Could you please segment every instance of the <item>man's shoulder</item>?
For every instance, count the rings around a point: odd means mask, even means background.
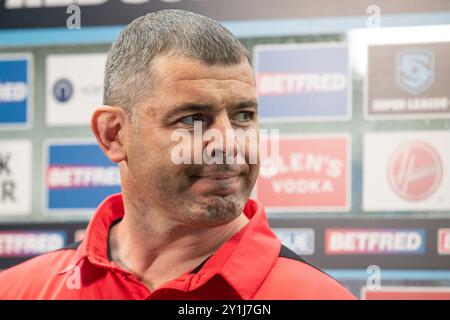
[[[266,299],[316,299],[320,300],[337,299],[356,299],[353,295],[335,279],[323,271],[310,264],[291,250],[282,245],[279,256],[274,265],[271,271],[261,287],[256,298]]]
[[[0,299],[39,299],[39,295],[46,286],[59,278],[58,273],[67,268],[76,251],[76,246],[71,246],[37,256],[15,266],[9,268],[0,272]]]

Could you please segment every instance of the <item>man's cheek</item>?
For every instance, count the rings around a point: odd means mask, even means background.
[[[253,129],[249,129],[243,133],[240,131],[236,131],[236,139],[238,147],[238,157],[244,159],[246,164],[253,165],[259,163],[259,145],[258,140],[259,140],[257,131]]]

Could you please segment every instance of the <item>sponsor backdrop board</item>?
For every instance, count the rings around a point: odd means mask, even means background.
[[[109,195],[120,192],[120,178],[118,166],[107,158],[98,145],[93,141],[49,140],[46,144],[46,153],[45,206],[44,211],[70,211],[79,212],[84,211],[93,212],[98,205]]]
[[[20,215],[26,215],[31,213],[31,200],[32,165],[31,161],[32,157],[32,145],[30,140],[0,140],[0,216],[5,215],[9,215],[13,216]]]
[[[450,131],[415,131],[413,132],[397,132],[367,133],[364,138],[364,181],[363,185],[364,199],[364,211],[389,211],[450,210]]]
[[[438,230],[438,253],[441,255],[450,255],[450,228],[443,228]]]
[[[359,296],[367,281],[367,268],[372,265],[380,267],[383,286],[394,287],[450,287],[449,263],[450,245],[450,209],[448,205],[448,147],[450,124],[447,111],[428,108],[439,106],[448,89],[445,85],[447,61],[440,58],[447,53],[449,37],[440,43],[436,38],[450,33],[438,32],[428,44],[426,39],[389,45],[373,44],[368,51],[370,67],[356,68],[356,57],[352,57],[351,43],[344,43],[345,35],[324,35],[301,37],[243,39],[243,43],[252,51],[256,45],[278,44],[271,48],[263,46],[253,52],[255,66],[262,71],[259,81],[261,104],[262,129],[280,129],[281,136],[279,161],[263,163],[261,171],[274,176],[260,179],[254,195],[266,205],[270,222],[279,238],[307,261],[324,269]],[[27,74],[15,67],[17,78],[10,72],[0,74],[0,112],[8,110],[13,97],[22,118],[0,117],[0,164],[0,192],[7,196],[0,200],[0,253],[0,270],[40,254],[83,238],[85,224],[97,205],[106,195],[120,190],[116,165],[110,163],[96,146],[88,126],[91,111],[102,102],[102,89],[104,58],[110,44],[98,43],[68,46],[0,48],[1,61],[16,58],[27,61]],[[367,102],[378,100],[378,108],[387,102],[382,99],[403,99],[413,107],[413,112],[398,114],[389,110],[369,112]],[[11,179],[16,183],[16,207],[11,207]],[[302,102],[289,104],[287,118],[280,102],[292,100]],[[26,177],[29,190],[21,191],[19,185]],[[433,52],[433,60],[423,51],[409,51],[415,48]],[[366,70],[370,70],[367,92],[365,77]],[[386,67],[375,65],[381,60],[386,59]],[[28,140],[29,147],[22,147],[21,140]],[[383,83],[379,84],[377,73],[383,75]],[[309,63],[303,70],[302,61],[308,59]],[[308,92],[301,90],[308,80]],[[292,44],[288,46],[278,46],[283,42]],[[272,108],[263,109],[273,101]],[[7,149],[3,144],[12,140]],[[386,90],[384,82],[391,84]],[[389,201],[379,201],[386,196]],[[23,60],[20,68],[25,69]]]
[[[12,128],[26,128],[30,126],[32,113],[31,115],[33,91],[32,85],[33,77],[33,63],[32,54],[0,54],[0,130]]]
[[[295,45],[259,46],[254,49],[254,68],[258,85],[259,107],[259,116],[261,121],[266,122],[278,121],[287,122],[338,120],[348,120],[351,116],[351,78],[349,70],[348,51],[347,46],[340,44],[316,44],[312,45]]]
[[[350,156],[350,137],[346,135],[337,134],[333,135],[316,135],[280,136],[278,147],[278,155],[271,152],[272,145],[276,150],[276,144],[268,139],[267,146],[267,152],[261,153],[261,159],[262,166],[255,190],[256,198],[263,203],[269,212],[276,212],[289,211],[293,212],[304,211],[348,211],[350,206],[350,188],[351,182],[350,165],[351,161]]]
[[[423,43],[405,44],[371,45],[368,49],[368,67],[365,97],[365,106],[366,114],[369,119],[390,119],[421,118],[426,117],[433,118],[450,118],[450,63],[448,58],[450,54],[450,42],[440,42],[438,43]]]
[[[46,59],[46,121],[49,126],[88,126],[92,113],[95,107],[102,105],[103,99],[103,76],[106,63],[106,54],[102,53],[93,53],[89,54],[69,54],[49,55]]]
[[[55,231],[33,230],[17,230],[13,231],[0,231],[0,257],[9,257],[13,258],[20,257],[30,257],[51,251],[61,249],[66,243],[66,235],[64,231],[57,230]]]
[[[43,223],[21,224],[16,224],[0,225],[0,270],[4,269],[22,262],[44,253],[60,249],[72,243],[77,240],[75,237],[77,230],[81,230],[86,227],[86,223]]]
[[[302,256],[305,255],[310,255],[314,254],[315,250],[315,245],[314,247],[315,239],[315,234],[314,229],[310,228],[298,228],[294,229],[286,228],[273,228],[273,230],[282,243],[286,246],[292,250],[297,254]]]
[[[382,270],[421,270],[450,271],[450,260],[447,254],[449,250],[449,234],[450,219],[386,218],[323,218],[311,218],[299,218],[272,219],[269,223],[286,246],[294,248],[303,255],[305,260],[319,267],[329,269],[358,269],[365,270],[372,265],[378,266]]]

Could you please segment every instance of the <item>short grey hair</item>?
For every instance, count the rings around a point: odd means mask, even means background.
[[[152,70],[152,60],[159,55],[173,54],[188,58],[194,58],[208,65],[232,65],[250,61],[250,53],[232,33],[219,23],[205,16],[182,10],[162,10],[139,17],[132,22],[122,31],[117,40],[113,43],[108,55],[105,71],[104,86],[104,104],[122,107],[132,117],[136,105],[144,99],[150,97],[157,78]]]

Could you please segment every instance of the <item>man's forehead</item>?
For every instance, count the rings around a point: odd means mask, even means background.
[[[238,105],[242,102],[254,101],[257,106],[257,101],[256,86],[251,67],[248,63],[243,63],[239,65],[227,66],[216,65],[210,66],[204,64],[197,60],[177,57],[163,56],[155,58],[152,68],[157,80],[155,91],[151,98],[145,104],[146,113],[162,115],[175,109],[179,106],[189,104],[208,105],[213,108],[230,107]]]
[[[211,108],[233,107],[244,104],[248,106],[257,106],[258,103],[256,94],[251,91],[253,90],[243,90],[208,88],[206,87],[186,86],[183,88],[179,86],[179,90],[174,90],[173,93],[166,96],[161,93],[157,99],[159,108],[165,110],[175,109],[180,106],[189,104],[192,105],[206,105],[211,106]]]
[[[243,62],[238,64],[228,65],[219,65],[221,64],[208,65],[196,59],[189,58],[172,55],[157,56],[152,63],[153,70],[157,75],[160,82],[166,85],[182,83],[186,86],[190,82],[201,85],[220,86],[230,82],[241,82],[250,86],[255,86],[255,81],[252,69],[248,62]]]

